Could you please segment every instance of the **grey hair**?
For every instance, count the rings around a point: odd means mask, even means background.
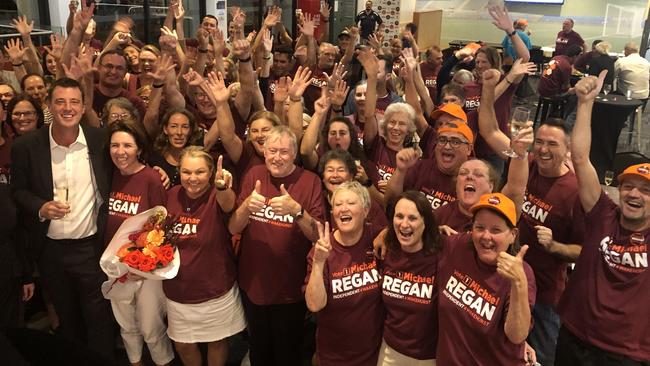
[[[599,53],[600,54],[607,55],[609,52],[611,48],[611,44],[605,41],[598,43],[595,47],[595,51]]]
[[[362,205],[365,209],[370,209],[371,202],[370,200],[370,196],[366,187],[365,187],[356,181],[348,181],[344,182],[334,189],[331,198],[332,203],[339,192],[345,191],[349,191],[357,195],[361,201]]]
[[[469,71],[465,69],[459,69],[454,75],[452,81],[453,81],[461,85],[463,85],[474,81],[474,75]]]
[[[285,136],[289,138],[295,155],[298,153],[298,148],[296,135],[287,126],[281,125],[277,125],[272,128],[269,132],[266,138],[265,143],[265,149],[269,143],[274,142]]]
[[[395,113],[406,113],[408,118],[408,133],[412,136],[416,132],[417,128],[415,123],[416,115],[415,111],[412,106],[406,103],[401,102],[397,102],[389,105],[386,109],[381,123],[381,127],[385,136],[387,132],[387,124]]]

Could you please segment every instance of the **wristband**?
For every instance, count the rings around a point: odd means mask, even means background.
[[[508,77],[504,77],[504,79],[508,84],[512,84],[512,82],[511,82],[506,78]]]
[[[508,35],[509,36],[513,36],[517,33],[516,30],[516,29],[511,32],[510,33],[506,32]]]
[[[204,49],[198,48],[198,52],[201,53],[207,53],[208,51],[208,49]]]
[[[225,185],[222,187],[218,186],[220,185],[215,185],[218,192],[219,191],[225,191],[229,189],[229,187]]]
[[[153,84],[153,88],[162,88],[165,84],[163,83],[161,84]]]
[[[292,96],[289,97],[290,101],[295,102],[302,102],[302,98],[301,97],[295,98]]]
[[[251,56],[247,57],[249,58],[243,59],[239,59],[239,62],[242,63],[250,62],[251,60]]]
[[[362,185],[368,188],[370,188],[373,184],[371,180],[372,179],[367,179],[366,181],[362,183]]]

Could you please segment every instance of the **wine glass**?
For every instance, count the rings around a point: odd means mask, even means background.
[[[512,148],[512,142],[516,139],[518,135],[520,130],[524,128],[529,120],[530,114],[530,110],[526,108],[522,107],[516,107],[514,111],[512,116],[510,125],[511,135],[511,146],[507,150],[503,151],[503,154],[509,157],[514,158],[518,158],[519,156]]]
[[[612,184],[614,176],[614,172],[609,170],[608,169],[605,173],[604,180],[606,186],[608,187]]]

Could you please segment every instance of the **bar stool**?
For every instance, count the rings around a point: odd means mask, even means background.
[[[558,117],[565,118],[565,108],[567,103],[569,99],[570,94],[563,94],[558,96],[552,97],[546,97],[540,96],[538,102],[535,114],[534,123],[536,127],[539,122],[544,121],[549,115]]]
[[[639,124],[638,122],[637,135],[637,148],[640,152],[641,148],[641,136],[642,120],[642,116],[645,111],[649,97],[644,99],[642,99],[642,105],[638,107],[632,115],[631,114],[628,141],[628,146],[631,145],[632,140],[634,132],[635,123],[638,117]]]

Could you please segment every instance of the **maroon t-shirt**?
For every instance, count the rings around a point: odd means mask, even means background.
[[[397,152],[388,147],[384,138],[378,135],[377,135],[371,145],[364,145],[364,149],[369,160],[375,164],[377,170],[371,176],[370,172],[366,172],[375,185],[381,180],[389,180],[396,168],[396,156]]]
[[[558,306],[558,311],[566,328],[580,339],[603,350],[646,362],[650,361],[650,318],[647,313],[650,308],[650,271],[648,271],[648,247],[650,243],[650,228],[640,232],[629,231],[620,225],[620,209],[602,191],[599,200],[589,213],[585,213],[585,236],[582,250],[563,296]]]
[[[538,84],[538,91],[541,97],[553,97],[565,93],[568,89],[572,69],[571,64],[567,56],[561,55],[552,58],[543,72]]]
[[[422,250],[415,253],[407,253],[399,249],[388,251],[382,265],[383,280],[382,285],[382,298],[385,306],[386,316],[384,323],[384,340],[390,347],[403,354],[420,360],[436,358],[436,347],[438,334],[437,289],[436,290],[438,258],[437,254],[427,254]]]
[[[409,169],[405,178],[403,190],[416,190],[422,192],[431,204],[432,210],[435,210],[440,207],[456,200],[455,176],[445,174],[438,169],[435,159],[422,159],[417,162],[416,165]]]
[[[151,168],[146,166],[135,174],[124,176],[116,168],[113,173],[111,191],[109,194],[108,211],[108,216],[104,242],[109,243],[125,219],[145,211],[158,205],[164,205],[166,200],[166,191],[160,180],[160,175]]]
[[[313,219],[323,221],[323,206],[321,182],[318,176],[299,167],[286,177],[276,178],[271,176],[265,165],[258,165],[251,168],[243,178],[236,206],[241,205],[254,189],[257,180],[261,181],[261,195],[267,198],[267,203],[262,210],[250,216],[249,222],[241,237],[239,264],[239,285],[253,303],[263,305],[295,303],[303,299],[301,289],[306,273],[306,257],[312,246],[310,240],[305,237],[298,224],[290,214],[282,216],[275,214],[268,203],[271,198],[281,196],[280,187],[282,183],[294,200],[298,202]]]
[[[446,225],[459,233],[463,233],[471,231],[472,225],[472,216],[467,216],[461,212],[459,207],[460,201],[456,200],[448,204],[444,205],[433,211],[437,226],[438,225]]]
[[[429,92],[430,97],[433,103],[436,103],[437,97],[437,75],[441,67],[441,64],[436,67],[433,66],[428,62],[425,61],[420,63],[421,75],[427,88]]]
[[[465,104],[463,109],[467,113],[478,110],[478,108],[480,105],[480,100],[482,92],[482,85],[478,83],[474,82],[470,82],[463,85],[463,89],[465,94]]]
[[[139,120],[142,121],[146,112],[147,107],[140,97],[135,94],[128,92],[126,89],[122,88],[119,95],[112,97],[107,96],[102,93],[96,84],[94,89],[93,102],[93,109],[97,114],[98,118],[102,118],[102,115],[105,104],[111,99],[123,97],[129,100],[136,108],[140,116]]]
[[[566,244],[581,244],[584,228],[581,221],[574,218],[573,212],[578,196],[578,190],[576,176],[571,171],[559,177],[545,177],[539,174],[537,164],[532,162],[529,169],[529,177],[521,215],[518,225],[521,243],[529,245],[525,258],[534,271],[537,287],[537,303],[556,305],[565,287],[567,276],[567,263],[563,260],[550,254],[538,243],[536,225],[548,226],[553,232],[553,240]]]
[[[327,305],[317,313],[317,325],[316,342],[319,365],[324,365],[376,366],[382,335],[383,309],[380,289],[381,277],[376,260],[372,252],[374,238],[378,232],[370,227],[366,227],[360,241],[352,246],[344,246],[337,242],[332,232],[330,239],[332,249],[323,269],[323,275],[327,299]],[[312,270],[313,248],[307,259],[307,274],[305,283],[307,283]]]
[[[497,273],[496,267],[483,263],[478,257],[471,241],[471,234],[467,233],[443,238],[443,252],[438,269],[439,329],[437,363],[441,365],[525,365],[524,352],[524,343],[512,344],[503,330],[508,311],[511,282]],[[532,310],[535,301],[535,279],[531,268],[524,261],[524,269],[528,282],[528,302]]]
[[[324,72],[331,74],[332,70],[322,70],[316,67],[312,72],[310,83],[307,87],[303,95],[304,101],[304,107],[309,115],[313,115],[314,111],[314,102],[321,97],[321,88],[327,85],[327,79]]]
[[[256,151],[255,148],[250,141],[244,141],[242,150],[239,161],[235,165],[235,180],[241,183],[241,180],[244,176],[248,170],[254,166],[260,165],[264,165],[265,161],[263,156],[259,156]]]
[[[509,85],[507,89],[496,100],[494,104],[495,114],[499,128],[506,136],[510,136],[509,121],[513,97],[519,84],[520,83],[514,83]],[[468,111],[467,115],[468,119],[468,125],[472,130],[475,136],[474,147],[474,153],[477,158],[482,158],[496,154],[480,134],[478,126],[478,108],[480,105],[480,97],[481,89],[478,90],[479,95],[477,100],[473,102],[474,110]],[[500,78],[503,79],[504,75]]]
[[[570,31],[567,35],[563,31],[559,31],[557,35],[556,40],[554,56],[563,55],[570,46],[575,45],[582,46],[585,42],[581,36],[575,31]]]
[[[167,298],[175,302],[191,304],[199,303],[220,297],[229,291],[234,284],[236,276],[236,269],[230,243],[230,239],[225,222],[225,215],[221,210],[216,197],[217,191],[212,187],[197,199],[190,199],[182,186],[175,186],[168,191],[167,198],[167,204],[168,214],[178,218],[173,231],[179,235],[177,244],[180,255],[180,266],[177,276],[172,279],[163,281],[163,289]]]

